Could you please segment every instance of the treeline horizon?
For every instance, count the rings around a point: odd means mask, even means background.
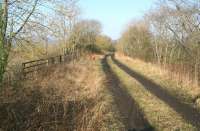
[[[161,66],[165,69],[169,70],[175,74],[181,82],[186,81],[190,84],[194,83],[199,86],[200,82],[200,11],[199,4],[200,6],[200,1],[192,0],[159,0],[155,8],[148,11],[142,19],[135,21],[131,22],[123,33],[121,37],[118,42],[117,47],[118,51],[127,55],[134,58],[138,58],[148,62],[152,62]]]
[[[0,79],[1,87],[3,82],[8,80],[11,81],[21,74],[21,65],[23,62],[38,59],[59,55],[66,53],[75,53],[79,52],[81,53],[85,52],[86,53],[93,52],[102,53],[106,51],[114,51],[113,42],[111,38],[107,36],[102,34],[102,26],[100,22],[96,20],[88,19],[84,19],[80,18],[81,14],[80,8],[77,0],[69,0],[65,1],[61,0],[27,0],[23,1],[7,0],[3,0],[0,4],[0,25],[1,29],[0,40]]]
[[[126,27],[119,40],[113,40],[108,36],[102,34],[102,26],[100,22],[96,20],[86,19],[82,19],[80,8],[77,0],[71,0],[67,1],[59,0],[27,0],[25,1],[5,0],[1,3],[0,24],[1,28],[0,41],[0,83],[7,79],[17,76],[21,73],[20,68],[22,62],[35,59],[54,56],[63,53],[84,52],[103,53],[115,50],[131,57],[154,63],[159,65],[177,75],[178,79],[181,81],[188,81],[188,83],[194,83],[198,85],[200,81],[200,10],[199,8],[200,2],[195,0],[157,0],[154,8],[147,11],[143,18],[133,21]]]

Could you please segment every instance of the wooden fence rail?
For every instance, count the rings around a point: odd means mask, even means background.
[[[31,73],[36,72],[50,65],[59,64],[64,62],[68,62],[78,57],[77,54],[70,54],[68,55],[61,55],[53,57],[45,58],[47,59],[42,59],[31,61],[26,62],[22,63],[22,66],[23,78],[26,78],[27,75]]]

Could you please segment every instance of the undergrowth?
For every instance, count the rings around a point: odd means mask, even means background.
[[[33,74],[28,77],[31,78],[20,83],[17,87],[13,87],[9,86],[2,89],[0,96],[0,130],[10,130],[23,131],[27,130],[50,131],[64,131],[69,130],[86,131],[94,131],[115,130],[119,130],[123,126],[118,119],[117,111],[113,105],[113,99],[106,88],[104,84],[105,79],[102,73],[99,62],[99,57],[95,60],[91,60],[87,57],[67,64],[63,63],[62,65],[55,65],[44,70],[40,73]]]

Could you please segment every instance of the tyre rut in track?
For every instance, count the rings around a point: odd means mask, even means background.
[[[170,94],[159,85],[158,84],[154,82],[142,75],[131,69],[125,65],[114,58],[114,56],[112,56],[112,59],[116,65],[143,85],[143,87],[149,91],[154,95],[156,96],[167,104],[183,117],[186,121],[199,129],[200,129],[200,112],[196,109],[187,104],[182,102],[176,97]]]
[[[153,129],[148,122],[144,117],[143,113],[140,110],[138,106],[134,100],[124,88],[122,87],[120,82],[117,76],[112,72],[108,63],[107,64],[107,59],[108,55],[102,59],[102,63],[103,71],[105,72],[106,76],[106,82],[107,86],[110,91],[111,92],[121,116],[123,124],[124,124],[126,129],[124,130],[137,131],[152,131]]]

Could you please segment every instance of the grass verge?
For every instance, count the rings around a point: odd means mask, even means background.
[[[188,103],[195,107],[197,106],[199,106],[194,104],[195,100],[200,96],[200,88],[188,83],[183,81],[182,83],[178,82],[176,79],[172,79],[172,78],[170,75],[169,71],[160,68],[160,67],[150,63],[147,63],[138,59],[132,59],[128,57],[124,56],[116,55],[116,59],[117,59],[121,62],[126,65],[131,69],[132,69],[140,74],[157,83],[164,89],[174,96],[175,96],[182,101],[186,103]]]

